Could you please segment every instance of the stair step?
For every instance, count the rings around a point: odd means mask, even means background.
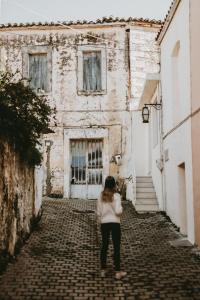
[[[141,212],[155,212],[159,211],[159,206],[158,204],[156,195],[152,179],[152,177],[148,176],[140,176],[136,177],[136,202],[135,207],[136,211]]]
[[[140,193],[136,192],[136,199],[142,198],[146,199],[144,198],[148,199],[150,199],[148,198],[153,199],[151,198],[156,199],[156,193],[155,192],[151,193],[142,193],[138,192]]]
[[[154,187],[152,182],[136,182],[136,188],[141,187],[149,188],[147,187],[151,188],[155,188]]]
[[[139,193],[155,193],[155,191],[154,187],[136,187],[136,192]]]
[[[143,204],[140,205],[136,204],[135,207],[136,211],[139,212],[150,212],[159,211],[159,209],[158,205],[143,205],[145,204],[141,205]]]
[[[150,177],[136,177],[136,183],[141,182],[149,182],[147,183],[151,182],[152,184],[152,178]]]
[[[144,199],[140,198],[142,199],[137,199],[136,201],[136,205],[158,205],[157,200],[158,199]]]

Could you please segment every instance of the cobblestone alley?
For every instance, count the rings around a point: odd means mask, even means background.
[[[94,212],[95,206],[95,201],[82,201],[50,200],[46,199],[43,204],[44,211],[40,224],[22,249],[16,260],[9,264],[7,269],[0,279],[0,300],[7,300],[42,299],[46,300],[71,299],[110,299],[114,300],[121,299],[178,299],[191,300],[200,299],[200,259],[193,247],[175,247],[170,242],[180,237],[174,226],[161,214],[137,214],[129,202],[123,202],[124,212],[122,220],[122,269],[128,271],[128,276],[121,281],[115,281],[112,267],[111,250],[109,254],[109,268],[106,278],[101,278],[99,270],[99,256],[100,238]]]

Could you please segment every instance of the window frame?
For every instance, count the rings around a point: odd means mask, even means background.
[[[78,51],[77,60],[77,91],[78,95],[103,95],[107,93],[107,63],[106,48],[104,44],[100,45],[79,45],[78,48],[77,53]],[[87,91],[83,89],[83,56],[84,52],[100,52],[101,54],[101,91]]]
[[[48,46],[30,46],[23,48],[23,77],[29,79],[29,55],[35,55],[46,54],[47,56],[47,87],[46,91],[42,92],[40,92],[36,91],[37,94],[47,95],[47,94],[51,93],[52,89],[52,47]]]

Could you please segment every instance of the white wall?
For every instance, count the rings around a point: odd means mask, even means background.
[[[135,169],[136,176],[148,176],[149,174],[149,170],[148,166],[149,162],[149,152],[148,154],[149,148],[149,132],[148,125],[143,123],[142,120],[142,116],[141,111],[134,111],[132,115],[132,120],[133,134],[132,132],[133,138],[133,153]]]
[[[169,153],[169,160],[165,163],[166,185],[166,211],[174,223],[180,228],[181,223],[180,217],[181,211],[180,213],[179,184],[179,180],[178,169],[181,164],[185,162],[186,188],[187,216],[188,224],[187,230],[189,239],[194,243],[194,230],[193,207],[193,195],[192,164],[191,141],[191,122],[192,121],[188,120],[171,135],[164,141],[164,149],[168,149]]]
[[[152,108],[151,111],[149,125],[148,123],[149,131],[149,164],[150,170],[149,168],[149,173],[152,177],[153,182],[160,210],[164,210],[163,199],[163,189],[162,184],[163,186],[162,178],[163,174],[160,169],[161,167],[162,169],[162,160],[161,162],[162,157],[161,136],[162,127],[161,122],[162,122],[161,117],[161,110],[157,110],[154,108]],[[155,91],[155,93],[151,100],[152,103],[159,103],[160,101],[160,90],[159,85],[158,85]],[[155,136],[153,135],[157,135],[157,143],[155,143]]]
[[[166,212],[172,220],[177,226],[181,226],[180,211],[179,182],[179,174],[178,169],[181,164],[185,163],[186,185],[187,224],[187,229],[188,237],[191,242],[194,242],[193,200],[192,171],[191,135],[191,123],[190,119],[182,124],[181,123],[186,117],[190,115],[190,64],[189,25],[189,0],[182,0],[161,44],[161,69],[162,91],[164,123],[164,151],[168,151],[169,155],[169,159],[165,163],[166,191]],[[173,83],[173,60],[172,55],[174,48],[178,41],[180,42],[180,48],[178,58],[177,82],[178,86],[178,95],[175,93]]]
[[[164,121],[164,135],[182,120],[189,114],[191,110],[190,99],[190,56],[189,33],[189,0],[182,0],[168,30],[162,42],[161,47],[161,74],[163,97]],[[178,77],[177,82],[179,86],[179,99],[176,99],[174,94],[173,79],[173,63],[174,61],[172,55],[175,46],[178,41],[180,41],[180,46],[178,68]],[[174,110],[179,112],[179,118],[174,118]]]

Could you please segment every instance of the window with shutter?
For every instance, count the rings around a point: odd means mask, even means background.
[[[77,65],[77,91],[78,95],[105,95],[107,92],[107,60],[106,49],[105,45],[101,45],[101,48],[95,45],[79,45],[77,48],[77,58],[78,56]]]
[[[101,51],[83,51],[83,90],[86,91],[101,91],[102,89],[101,76]]]
[[[29,54],[29,74],[30,84],[32,88],[38,92],[47,92],[48,88],[47,77],[47,54],[45,53],[41,53],[43,54]]]

